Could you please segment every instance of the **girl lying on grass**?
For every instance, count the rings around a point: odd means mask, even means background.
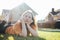
[[[22,15],[20,19],[21,20],[18,20],[15,24],[11,26],[6,28],[5,33],[12,34],[20,35],[21,36],[25,37],[30,36],[30,34],[33,36],[38,36],[37,30],[37,26],[35,22],[35,19],[34,18],[31,10],[27,10],[29,11],[25,11]]]

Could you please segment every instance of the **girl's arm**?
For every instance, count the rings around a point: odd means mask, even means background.
[[[26,28],[25,23],[26,22],[22,21],[22,33],[19,35],[26,37],[27,36],[27,32]]]
[[[37,30],[33,30],[35,29],[31,28],[31,25],[30,27],[28,23],[27,26],[28,30],[32,33],[33,36],[38,36]]]

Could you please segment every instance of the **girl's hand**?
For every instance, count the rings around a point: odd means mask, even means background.
[[[20,21],[23,22],[24,22],[23,18],[21,18]]]

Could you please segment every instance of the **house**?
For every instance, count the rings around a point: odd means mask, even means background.
[[[4,9],[2,13],[2,14],[5,18],[6,21],[7,19],[8,23],[10,21],[15,22],[20,19],[21,16],[25,11],[30,10],[32,11],[34,16],[38,15],[37,14],[34,10],[29,7],[26,3],[22,3],[22,4],[10,10],[8,10]]]
[[[12,16],[13,16],[11,12],[11,10],[3,9],[2,13],[3,19],[2,20],[8,21],[6,22],[12,21]]]
[[[48,17],[47,15],[46,20],[52,20],[50,21],[55,20],[55,21],[59,19],[60,19],[59,15],[60,17],[60,9],[59,9],[55,11],[53,7],[52,9],[52,12],[49,12]]]
[[[45,23],[49,24],[50,28],[55,28],[55,24],[58,19],[60,19],[60,9],[56,10],[55,11],[53,7],[52,9],[52,12],[49,13],[45,20],[46,21],[47,19],[47,22]],[[48,26],[47,25],[47,27],[48,27]]]
[[[58,19],[60,19],[60,9],[56,10],[55,11],[53,7],[51,12],[49,12],[49,13],[46,17],[44,21],[45,22],[39,23],[38,22],[38,26],[41,28],[55,28],[55,24]]]

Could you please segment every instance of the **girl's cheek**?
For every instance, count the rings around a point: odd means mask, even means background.
[[[30,19],[29,21],[31,22],[34,21]]]

